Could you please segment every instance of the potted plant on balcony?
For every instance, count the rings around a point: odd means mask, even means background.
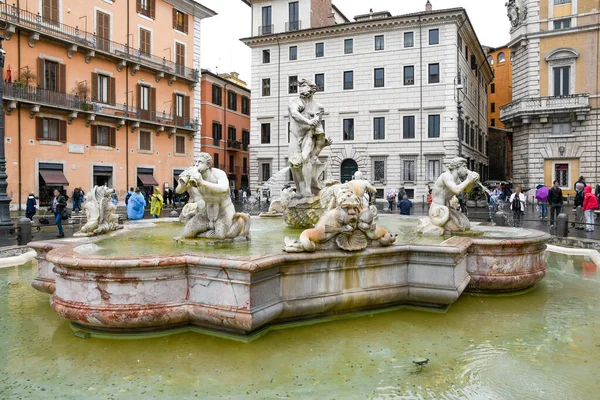
[[[28,66],[24,66],[19,72],[18,79],[13,83],[17,87],[27,87],[32,86],[37,80],[37,76]]]
[[[81,101],[80,106],[83,111],[88,111],[92,110],[93,106],[88,100],[91,92],[88,81],[84,79],[84,81],[77,82],[71,92],[74,95],[77,102]]]

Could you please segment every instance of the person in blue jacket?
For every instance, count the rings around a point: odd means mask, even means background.
[[[131,220],[138,220],[143,219],[144,215],[144,209],[146,205],[146,201],[141,193],[139,188],[136,188],[134,194],[130,196],[127,205],[127,218]]]
[[[409,200],[407,196],[404,196],[402,200],[398,202],[398,204],[397,205],[400,211],[400,215],[410,215],[412,206],[412,202]]]

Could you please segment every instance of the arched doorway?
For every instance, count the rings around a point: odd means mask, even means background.
[[[351,180],[354,174],[354,173],[358,171],[358,166],[356,162],[352,159],[346,159],[341,163],[340,172],[340,181],[343,183],[347,182]]]

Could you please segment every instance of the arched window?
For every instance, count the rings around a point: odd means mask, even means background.
[[[358,171],[358,166],[356,162],[352,159],[345,159],[341,164],[340,173],[341,179],[340,179],[342,183],[345,183],[351,180],[352,180],[354,173]]]
[[[492,56],[491,55],[487,57],[487,60],[490,65],[493,65],[494,60]]]
[[[506,61],[505,53],[504,52],[500,52],[498,55],[498,63],[502,63]]]

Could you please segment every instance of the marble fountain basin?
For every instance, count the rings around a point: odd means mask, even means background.
[[[428,238],[416,235],[417,220],[382,215],[378,223],[399,234],[397,243],[391,247],[369,249],[354,253],[335,250],[312,253],[287,254],[281,251],[284,235],[298,235],[302,231],[285,228],[282,220],[253,218],[252,242],[208,246],[182,246],[171,239],[181,231],[181,225],[169,219],[127,225],[125,229],[101,238],[84,238],[29,243],[29,247],[37,251],[38,275],[32,282],[34,289],[51,294],[50,305],[59,315],[83,329],[116,332],[136,332],[167,329],[190,325],[209,331],[222,332],[249,337],[271,326],[296,321],[402,305],[446,309],[465,291],[493,293],[517,292],[530,288],[545,276],[547,267],[544,256],[548,234],[533,230],[486,226],[473,227],[484,234],[475,237]]]

